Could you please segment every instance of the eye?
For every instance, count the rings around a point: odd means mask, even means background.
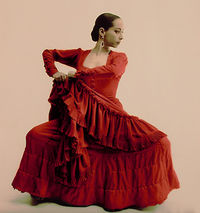
[[[120,33],[120,31],[119,30],[115,30],[116,33]]]
[[[125,33],[123,32],[125,31],[115,30],[115,31],[116,34],[122,33],[121,34]]]

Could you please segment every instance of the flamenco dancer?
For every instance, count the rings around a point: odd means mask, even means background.
[[[93,49],[84,50],[80,48],[63,50],[53,49],[45,49],[42,54],[44,61],[44,66],[48,75],[54,79],[51,93],[48,100],[51,105],[48,121],[32,128],[26,135],[26,146],[17,172],[12,183],[13,188],[23,192],[28,192],[33,199],[40,200],[48,199],[60,201],[73,206],[79,206],[98,205],[110,211],[121,210],[127,208],[142,208],[163,203],[166,199],[171,190],[180,188],[180,184],[173,166],[171,154],[171,146],[166,134],[149,123],[134,115],[128,114],[124,109],[116,94],[120,78],[124,74],[128,59],[125,53],[110,50],[110,47],[117,48],[123,38],[124,25],[122,20],[119,16],[109,13],[103,13],[97,17],[91,35],[92,39],[96,44]],[[56,61],[74,68],[77,72],[62,73],[54,66]]]

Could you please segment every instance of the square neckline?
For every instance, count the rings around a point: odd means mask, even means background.
[[[85,51],[85,55],[83,56],[81,57],[83,57],[81,61],[81,67],[87,69],[93,69],[99,67],[107,66],[108,64],[108,62],[110,58],[112,52],[113,52],[111,49],[107,57],[106,64],[98,66],[92,67],[92,68],[84,66],[83,64],[86,58],[92,50],[93,49],[89,49]]]

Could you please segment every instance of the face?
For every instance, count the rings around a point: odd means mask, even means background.
[[[113,21],[113,26],[111,27],[106,31],[104,31],[104,45],[106,46],[117,47],[120,43],[123,38],[124,27],[122,19],[118,18]]]

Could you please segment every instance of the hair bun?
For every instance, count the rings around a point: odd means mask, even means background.
[[[99,29],[97,25],[96,24],[93,28],[92,33],[91,31],[91,36],[93,41],[98,41],[99,33],[98,31]]]
[[[98,41],[99,37],[99,28],[102,27],[107,31],[109,28],[113,26],[113,21],[118,18],[120,18],[120,17],[111,13],[104,13],[100,15],[96,18],[95,24],[91,33],[92,40],[94,41]]]

